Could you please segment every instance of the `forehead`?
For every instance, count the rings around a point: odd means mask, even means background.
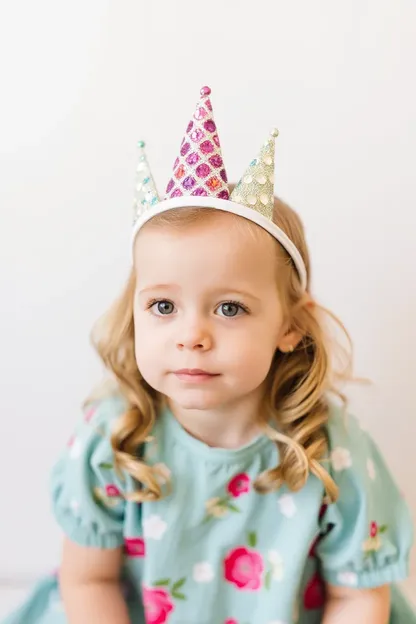
[[[134,255],[138,287],[147,287],[147,282],[180,283],[194,281],[208,286],[218,284],[254,285],[259,288],[270,287],[270,282],[275,280],[276,252],[276,243],[270,235],[259,227],[238,216],[224,213],[214,215],[191,222],[177,220],[174,224],[148,224],[139,233],[135,242]]]

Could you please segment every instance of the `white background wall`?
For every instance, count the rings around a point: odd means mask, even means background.
[[[357,373],[372,378],[373,388],[353,392],[354,409],[374,433],[416,514],[415,451],[416,420],[414,394],[416,372],[415,205],[416,95],[415,87],[416,39],[416,5],[414,0],[303,0],[172,2],[90,0],[1,3],[0,26],[0,205],[1,209],[0,438],[0,578],[30,579],[56,563],[60,538],[49,511],[47,484],[49,470],[79,415],[78,406],[100,375],[100,366],[87,341],[91,324],[115,297],[127,273],[129,258],[128,242],[138,138],[147,139],[154,171],[162,191],[201,85],[210,84],[230,179],[237,179],[272,127],[277,124],[281,133],[277,145],[277,192],[303,214],[314,259],[314,292],[343,318],[355,341]]]

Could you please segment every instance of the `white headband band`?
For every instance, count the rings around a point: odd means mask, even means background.
[[[307,275],[305,266],[299,251],[283,230],[278,227],[275,223],[255,210],[246,206],[237,203],[230,200],[220,199],[214,197],[200,196],[188,197],[190,196],[182,196],[162,201],[149,208],[140,215],[136,220],[133,227],[132,236],[132,249],[137,235],[142,226],[154,217],[170,210],[191,207],[211,208],[238,215],[247,219],[261,227],[274,237],[284,248],[291,257],[298,272],[301,284],[302,290],[305,290],[307,285]]]

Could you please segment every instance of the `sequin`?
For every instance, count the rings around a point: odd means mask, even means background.
[[[174,184],[175,184],[173,179],[170,179],[170,180],[167,186],[166,191],[167,194],[170,193],[170,192],[174,186]]]
[[[191,140],[195,142],[199,142],[205,135],[204,135],[203,131],[198,128],[195,128],[190,135]]]
[[[139,172],[144,171],[147,167],[145,162],[140,162],[137,168],[138,173]]]
[[[249,195],[247,198],[247,202],[251,205],[254,206],[257,202],[257,198],[253,195]]]
[[[197,176],[203,178],[207,176],[208,176],[211,171],[210,166],[205,163],[203,163],[197,167],[195,171]]]
[[[229,191],[225,189],[224,189],[218,193],[217,197],[221,199],[229,199]]]
[[[223,161],[220,155],[217,154],[212,156],[209,159],[209,163],[215,168],[219,168],[223,166]]]
[[[183,194],[181,190],[177,188],[172,192],[171,196],[172,198],[176,197],[183,196]]]
[[[216,128],[216,125],[213,120],[209,119],[204,123],[204,128],[209,132],[215,132]]]
[[[239,195],[235,195],[233,199],[232,197],[232,201],[235,201],[237,203],[242,203],[242,197]]]
[[[271,174],[269,177],[269,181],[273,186],[274,184],[274,174]]]
[[[201,120],[207,116],[207,112],[204,107],[199,107],[195,112],[194,116],[196,120]]]
[[[190,144],[189,143],[185,143],[181,148],[180,152],[182,156],[185,156],[188,152],[190,148]]]
[[[142,187],[142,183],[138,183],[136,186],[136,190],[137,192],[141,191]]]
[[[190,165],[195,165],[200,159],[199,155],[195,152],[190,153],[186,159],[186,162]]]
[[[173,169],[176,170],[177,166],[178,168],[179,162],[179,158],[176,158],[175,162],[174,163]]]
[[[267,205],[269,201],[269,199],[267,195],[263,194],[260,196],[260,200],[263,205]]]
[[[250,175],[246,175],[243,179],[244,183],[247,184],[251,184],[253,180],[252,176]]]
[[[185,174],[185,169],[183,165],[180,165],[176,171],[175,172],[175,176],[177,179],[181,179]]]
[[[263,157],[263,161],[266,165],[270,166],[272,163],[272,159],[270,155],[266,155]]]
[[[200,187],[196,189],[192,192],[193,197],[194,196],[207,196],[208,194],[206,190]]]
[[[201,92],[201,97],[194,110],[193,116],[187,126],[186,132],[179,149],[179,156],[175,162],[173,180],[173,184],[167,192],[167,198],[179,187],[182,194],[207,196],[211,194],[215,196],[224,198],[229,197],[229,191],[226,184],[227,178],[220,149],[220,143],[209,97],[211,92],[210,87],[202,87]],[[180,180],[180,185],[175,181]],[[178,192],[175,196],[179,196]]]
[[[147,177],[143,179],[143,185],[147,185],[150,181],[150,177]]]
[[[221,181],[215,176],[211,178],[206,182],[207,187],[212,191],[214,191],[218,189],[221,185]]]
[[[210,143],[212,142],[207,140],[200,144],[200,149],[203,154],[207,154],[212,152],[214,151],[214,147],[212,143]]]
[[[183,187],[188,190],[194,187],[196,183],[196,179],[191,176],[188,176],[183,180],[182,185]]]
[[[256,180],[260,185],[264,185],[265,184],[267,180],[266,176],[265,176],[261,174],[257,176],[256,175]]]

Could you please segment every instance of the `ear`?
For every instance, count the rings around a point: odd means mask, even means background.
[[[302,335],[296,331],[289,331],[283,335],[283,336],[279,341],[277,347],[281,352],[285,353],[289,353],[293,351],[302,339]]]

